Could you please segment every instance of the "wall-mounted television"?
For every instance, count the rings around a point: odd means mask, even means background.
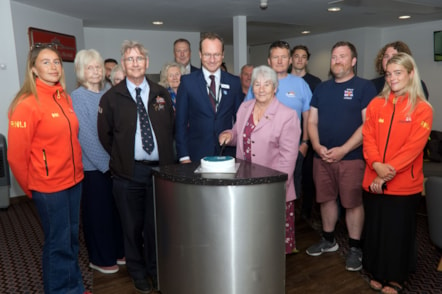
[[[435,31],[434,34],[434,61],[442,61],[442,31]]]

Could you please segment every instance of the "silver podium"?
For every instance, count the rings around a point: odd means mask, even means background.
[[[213,175],[209,178],[193,173],[197,166],[192,165],[161,168],[154,174],[156,218],[158,278],[161,294],[272,294],[285,293],[285,185],[286,175],[266,168],[241,161],[236,177],[227,179]]]

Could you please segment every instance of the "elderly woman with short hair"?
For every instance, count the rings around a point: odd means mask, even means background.
[[[286,183],[286,254],[292,253],[296,248],[294,230],[294,207],[295,191],[293,177],[298,151],[299,140],[301,132],[299,119],[296,112],[280,103],[275,96],[278,85],[278,79],[274,70],[264,65],[253,69],[251,85],[255,99],[243,102],[237,112],[237,121],[231,130],[226,130],[219,135],[219,144],[236,145],[236,158],[241,159],[262,165],[288,174],[288,179]]]
[[[82,50],[77,53],[74,63],[77,80],[79,87],[71,93],[74,109],[80,125],[79,135],[85,176],[83,181],[82,202],[82,214],[84,234],[90,262],[89,267],[106,274],[116,273],[119,269],[117,263],[124,263],[124,247],[120,219],[117,211],[112,193],[112,181],[109,170],[109,155],[102,146],[98,138],[97,125],[98,106],[102,95],[106,92],[104,80],[104,63],[100,54],[94,49]]]
[[[175,111],[176,100],[176,96],[177,92],[180,82],[181,75],[183,75],[185,70],[183,66],[175,62],[169,62],[164,65],[161,71],[159,84],[164,87],[168,90],[172,100],[174,109]]]

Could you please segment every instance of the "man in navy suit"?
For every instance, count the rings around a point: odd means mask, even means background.
[[[181,163],[187,163],[193,161],[197,161],[206,156],[219,155],[220,149],[218,137],[221,132],[227,129],[231,129],[235,118],[236,112],[242,100],[243,95],[239,78],[220,69],[224,56],[224,43],[222,38],[214,33],[205,33],[200,40],[200,56],[202,64],[202,68],[187,75],[182,76],[180,85],[177,92],[176,115],[176,144],[178,156]],[[226,147],[225,155],[235,155],[234,147]],[[216,82],[211,91],[212,78]]]
[[[181,38],[174,41],[174,55],[175,61],[183,66],[185,70],[184,74],[190,74],[188,73],[196,71],[200,68],[194,67],[196,66],[191,65],[190,58],[191,55],[190,42],[186,39]]]

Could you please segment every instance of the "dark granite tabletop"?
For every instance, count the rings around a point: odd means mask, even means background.
[[[216,186],[233,185],[252,185],[286,181],[288,177],[287,174],[262,166],[241,160],[236,159],[236,164],[239,165],[236,173],[195,173],[201,163],[197,162],[193,162],[188,164],[176,164],[163,166],[154,168],[154,177],[159,177],[174,182],[198,185],[212,185]]]

